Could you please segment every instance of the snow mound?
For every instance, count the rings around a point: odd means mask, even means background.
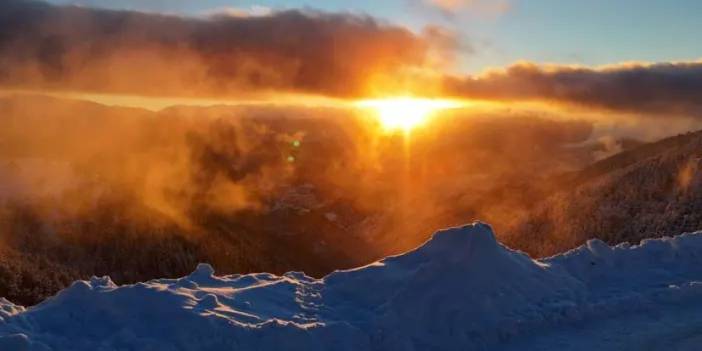
[[[224,350],[487,350],[527,338],[544,330],[612,315],[646,309],[652,305],[679,304],[702,296],[702,234],[687,234],[678,237],[644,241],[641,245],[610,247],[599,241],[591,241],[578,249],[540,261],[500,245],[488,224],[477,223],[440,231],[418,249],[352,270],[337,271],[321,279],[314,279],[296,271],[279,276],[265,273],[242,275],[216,276],[211,266],[202,263],[191,275],[177,279],[163,279],[118,287],[107,277],[77,282],[39,305],[27,309],[0,298],[0,350]]]

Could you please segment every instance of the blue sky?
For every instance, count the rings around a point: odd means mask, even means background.
[[[459,70],[474,73],[488,67],[504,66],[521,59],[542,63],[556,63],[598,65],[629,61],[671,61],[702,59],[701,29],[702,1],[692,0],[590,0],[586,1],[564,0],[502,0],[509,4],[504,11],[494,10],[492,5],[498,0],[474,0],[451,15],[427,4],[430,0],[358,0],[354,1],[334,0],[315,1],[303,0],[155,0],[151,1],[127,0],[49,0],[54,3],[70,3],[94,6],[201,15],[214,9],[229,8],[249,9],[259,7],[275,9],[298,8],[309,8],[335,12],[344,11],[363,13],[419,31],[426,25],[440,25],[455,31],[474,50],[462,54]]]

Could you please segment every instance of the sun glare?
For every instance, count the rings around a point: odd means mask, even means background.
[[[356,106],[373,110],[377,116],[382,126],[386,130],[400,130],[409,131],[425,123],[432,115],[441,110],[459,107],[461,104],[457,101],[437,99],[418,98],[408,97],[400,97],[398,98],[372,99],[359,101]]]

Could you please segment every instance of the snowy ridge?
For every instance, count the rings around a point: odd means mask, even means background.
[[[202,264],[190,275],[179,279],[163,279],[118,287],[107,277],[79,281],[41,304],[28,309],[0,299],[0,350],[223,350],[481,350],[506,349],[537,337],[541,333],[592,320],[644,313],[653,309],[664,312],[702,299],[702,233],[645,241],[636,246],[622,245],[611,247],[596,239],[575,250],[543,260],[534,260],[497,242],[491,229],[487,224],[475,223],[437,232],[420,248],[352,270],[338,271],[318,280],[295,271],[279,276],[264,273],[216,277],[210,265]]]

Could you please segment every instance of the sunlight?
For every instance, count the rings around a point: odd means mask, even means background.
[[[383,128],[388,131],[401,130],[407,132],[425,123],[432,115],[441,110],[445,109],[456,108],[462,106],[461,102],[450,100],[420,98],[406,97],[400,97],[396,98],[372,99],[359,101],[356,105],[363,108],[367,108],[373,110],[376,114]]]

